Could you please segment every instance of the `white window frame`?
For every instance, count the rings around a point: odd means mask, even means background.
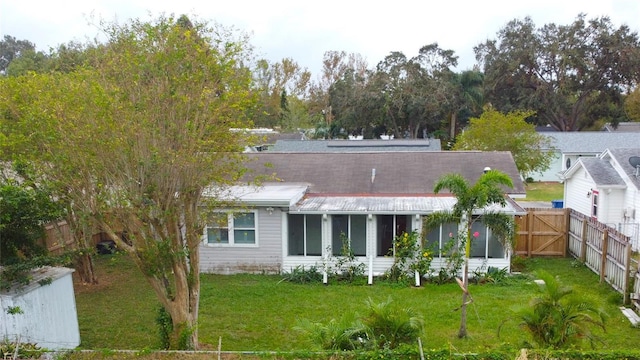
[[[227,213],[227,227],[217,225],[219,224],[207,224],[204,229],[203,236],[203,243],[208,246],[217,247],[259,247],[259,241],[258,216],[258,210],[252,210],[248,211],[239,211]],[[254,214],[254,224],[253,228],[247,228],[245,229],[254,231],[255,237],[255,243],[235,243],[235,230],[241,230],[245,228],[235,228],[234,215],[243,214],[248,214],[250,213]],[[208,235],[208,229],[220,229],[222,228],[228,230],[228,243],[223,243],[209,242]]]

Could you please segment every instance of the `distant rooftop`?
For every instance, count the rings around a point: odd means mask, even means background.
[[[355,151],[360,152],[376,152],[380,151],[387,152],[400,152],[405,151],[409,152],[434,151],[441,151],[441,144],[439,139],[396,139],[392,140],[277,140],[274,146],[268,149],[269,152],[351,152]]]
[[[618,124],[618,126],[614,128],[611,124],[606,124],[603,129],[603,131],[608,132],[636,132],[636,133],[640,132],[640,122],[623,122]]]
[[[637,147],[640,142],[640,134],[631,132],[626,133],[622,132],[588,131],[582,131],[580,132],[542,132],[541,134],[551,138],[553,147],[565,154],[575,153],[576,154],[586,154],[590,153],[596,155],[601,153],[608,148],[626,148]]]

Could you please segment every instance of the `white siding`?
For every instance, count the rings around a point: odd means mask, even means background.
[[[67,349],[72,349],[80,345],[80,337],[72,278],[73,269],[59,268],[50,268],[43,277],[51,276],[52,280],[51,284],[42,286],[36,282],[16,292],[0,294],[0,336],[15,341],[34,343],[42,348],[54,350]],[[11,307],[18,307],[22,310],[21,314],[8,314],[7,310]],[[41,269],[35,271],[45,271]]]
[[[595,185],[593,181],[587,174],[583,168],[581,168],[576,170],[575,174],[566,180],[564,196],[564,207],[573,209],[588,216],[591,216],[591,195],[587,196],[588,193],[591,193]]]
[[[211,246],[203,243],[200,248],[201,271],[205,273],[218,273],[229,274],[241,272],[264,273],[277,273],[281,271],[283,238],[282,229],[282,216],[287,216],[282,210],[277,208],[271,214],[263,208],[259,208],[257,219],[257,246]]]

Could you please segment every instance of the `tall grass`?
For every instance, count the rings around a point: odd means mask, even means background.
[[[469,286],[473,301],[468,308],[468,339],[456,338],[459,321],[460,289],[457,284],[427,284],[421,288],[404,287],[377,281],[372,285],[346,285],[298,284],[282,281],[280,276],[250,275],[246,274],[229,276],[203,274],[202,278],[200,311],[198,331],[201,343],[205,349],[216,349],[221,337],[223,350],[269,351],[304,350],[312,348],[303,333],[293,330],[300,319],[325,323],[333,319],[339,320],[345,312],[366,313],[366,299],[381,303],[391,298],[399,308],[411,308],[425,320],[425,330],[421,338],[424,349],[450,349],[461,352],[500,348],[518,348],[527,337],[515,323],[504,325],[498,338],[497,330],[501,323],[539,294],[531,274],[511,278],[503,285],[490,284]],[[158,304],[150,287],[124,254],[99,257],[97,263],[101,284],[94,288],[86,287],[77,288],[76,300],[83,348],[139,349],[160,347],[160,342],[154,319]],[[602,307],[610,316],[602,349],[636,349],[640,330],[633,328],[618,308],[620,297],[607,286],[598,283],[599,278],[585,267],[567,259],[535,259],[527,262],[529,272],[541,268],[554,275],[580,295]]]

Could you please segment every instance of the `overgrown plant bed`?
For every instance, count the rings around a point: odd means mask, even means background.
[[[559,278],[562,284],[572,287],[574,292],[598,305],[608,314],[607,332],[598,334],[603,340],[595,345],[597,350],[606,351],[636,350],[640,330],[633,328],[619,310],[622,298],[607,286],[598,283],[599,278],[582,265],[570,259],[527,259],[526,272],[519,276],[512,276],[499,283],[472,284],[469,289],[474,301],[468,307],[468,338],[459,340],[456,336],[460,319],[457,311],[461,298],[460,288],[455,282],[440,285],[427,283],[420,288],[375,280],[373,285],[366,285],[365,281],[354,284],[332,281],[328,286],[318,282],[299,284],[283,281],[281,276],[251,275],[202,275],[199,333],[202,349],[216,351],[220,340],[222,351],[309,351],[315,348],[302,333],[294,329],[301,319],[317,322],[325,322],[349,312],[363,313],[367,298],[381,303],[390,298],[400,307],[412,309],[425,319],[425,330],[421,338],[424,350],[446,350],[450,353],[476,353],[494,350],[518,351],[528,338],[516,321],[504,321],[511,318],[514,311],[527,305],[532,298],[540,294],[531,273],[540,268]],[[76,297],[82,342],[81,349],[156,349],[161,345],[155,318],[159,304],[151,289],[126,255],[116,254],[97,257],[97,266],[100,284],[94,287],[76,284]],[[503,324],[499,337],[496,330]]]

